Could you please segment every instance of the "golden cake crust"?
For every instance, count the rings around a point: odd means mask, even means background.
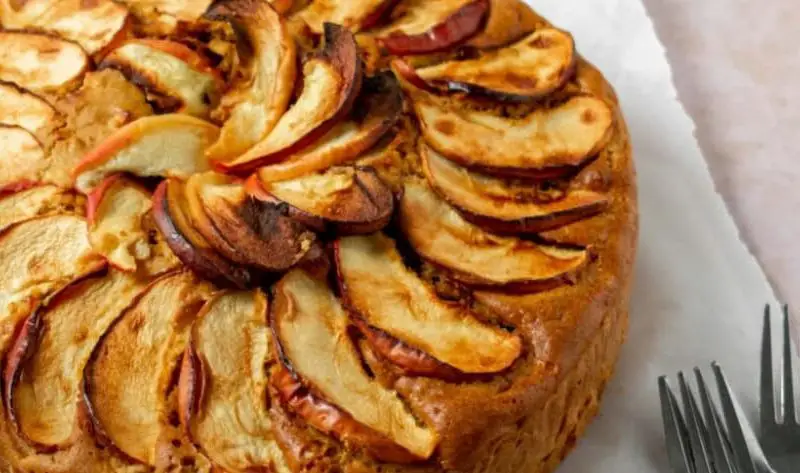
[[[599,99],[611,112],[610,128],[589,160],[576,162],[576,173],[563,181],[568,188],[602,194],[605,208],[565,224],[535,228],[534,243],[586,249],[587,262],[563,280],[519,291],[478,284],[436,264],[423,261],[414,268],[441,301],[455,300],[481,324],[503,328],[510,366],[469,374],[421,353],[437,363],[426,377],[404,371],[364,333],[342,327],[370,377],[375,396],[395,393],[418,428],[436,441],[430,458],[419,458],[427,444],[418,438],[416,457],[366,420],[358,423],[321,388],[303,384],[302,367],[291,365],[291,350],[282,349],[275,323],[275,307],[290,311],[268,279],[256,290],[217,290],[212,284],[251,287],[269,261],[243,253],[219,233],[220,225],[253,225],[247,214],[233,212],[223,221],[209,218],[183,241],[205,241],[205,264],[224,276],[220,263],[249,266],[234,276],[201,278],[179,265],[186,262],[163,229],[165,214],[179,231],[178,212],[190,219],[197,205],[237,208],[247,195],[258,198],[272,186],[289,200],[298,187],[278,190],[283,179],[294,172],[293,158],[253,174],[244,186],[238,177],[208,178],[212,164],[188,153],[183,176],[159,169],[148,175],[165,178],[155,191],[151,208],[141,203],[129,253],[144,255],[140,268],[117,268],[108,253],[90,253],[89,230],[74,268],[55,268],[48,284],[39,284],[29,275],[25,291],[0,287],[0,301],[9,301],[0,318],[4,386],[0,442],[0,471],[56,473],[180,471],[184,472],[357,473],[550,473],[576,444],[596,412],[627,332],[629,295],[638,231],[636,180],[629,135],[614,91],[598,70],[576,53],[565,83],[552,87],[560,101],[571,95]],[[109,68],[88,73],[70,95],[47,93],[61,120],[40,145],[60,162],[50,165],[50,186],[40,188],[31,183],[0,185],[0,211],[17,202],[32,202],[30,211],[8,210],[0,241],[45,219],[68,219],[71,227],[93,228],[102,188],[121,183],[116,172],[134,169],[124,166],[111,171],[85,159],[103,140],[168,102],[148,88],[141,92],[119,72]],[[378,182],[355,198],[363,207],[383,199],[369,222],[355,222],[333,204],[316,213],[296,207],[279,216],[280,237],[302,242],[284,251],[295,259],[272,272],[305,271],[314,278],[336,266],[342,279],[338,239],[334,256],[327,257],[325,235],[364,234],[390,225],[390,236],[399,233],[387,216],[399,210],[386,195],[401,196],[405,181],[427,182],[420,151],[423,139],[405,83],[406,103],[393,141],[378,133],[350,151]],[[47,440],[45,417],[16,418],[27,413],[12,395],[47,388],[24,377],[56,372],[49,364],[65,360],[43,350],[65,343],[47,330],[69,330],[47,318],[70,311],[69,298],[104,285],[120,288],[114,317],[102,313],[103,304],[92,304],[81,316],[88,330],[77,330],[69,357],[86,379],[76,384],[66,373],[53,388],[74,395],[74,405],[51,410],[74,413],[74,420],[58,419],[61,439],[44,446],[25,434],[25,428]],[[454,10],[484,5],[492,14],[483,21],[483,32],[463,42],[463,48],[496,48],[551,25],[519,0],[451,1]],[[166,0],[133,9],[120,35],[167,30],[174,34],[205,11],[207,1],[173,15],[174,2]],[[137,439],[120,446],[104,429],[118,422],[115,401],[139,384],[150,411],[139,418],[156,447]],[[365,28],[356,38],[368,73],[390,67],[388,59],[369,57],[388,37]],[[136,384],[126,377],[124,364],[106,351],[116,346],[129,353],[147,353],[160,368],[138,367]],[[305,0],[273,2],[292,34],[310,34],[303,24]],[[88,194],[88,220],[83,222],[85,199],[69,187],[74,166],[91,166],[100,187],[80,189]],[[230,320],[242,321],[242,332],[230,329],[230,345],[209,337],[223,321],[221,307],[238,311]],[[356,304],[342,282],[336,293],[344,312],[375,329],[376,320],[354,313]],[[306,169],[320,173],[335,162],[324,147],[311,147],[296,156],[321,156]],[[379,1],[343,12],[363,22],[347,25],[354,30],[377,17]],[[107,104],[99,104],[89,85],[95,83],[124,90]],[[508,117],[536,106],[530,97],[516,95],[503,111]],[[180,120],[202,129],[203,144],[213,141],[220,129],[190,116]],[[449,56],[435,50],[407,61],[419,70]],[[312,421],[301,410],[314,403],[329,406],[329,412]],[[508,171],[479,164],[469,170],[509,180]],[[195,200],[180,206],[168,197],[196,189]],[[210,4],[210,12],[236,1],[257,9],[258,0],[224,0]],[[401,0],[391,19],[421,2]],[[210,119],[232,113],[224,97]],[[254,225],[247,237],[268,241],[269,236]],[[314,31],[328,1],[313,8]],[[219,431],[239,436],[228,444],[215,437]],[[220,370],[239,358],[243,361],[225,377]],[[288,376],[299,388],[275,381]],[[303,405],[290,386],[305,392]],[[237,385],[234,377],[249,375],[248,382]],[[104,390],[99,375],[115,383]],[[330,54],[347,57],[346,46]],[[328,133],[348,130],[346,122]],[[15,3],[0,0],[0,11]],[[336,429],[350,424],[348,436]],[[220,350],[220,356],[210,356],[206,350]],[[226,57],[217,67],[229,67]],[[125,432],[133,440],[135,428]]]

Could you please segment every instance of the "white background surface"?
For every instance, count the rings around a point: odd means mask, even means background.
[[[633,137],[640,196],[641,230],[629,336],[614,379],[608,386],[600,416],[559,471],[566,473],[626,473],[667,472],[656,384],[656,376],[707,365],[714,359],[722,364],[748,412],[754,412],[762,304],[774,298],[765,276],[739,238],[734,222],[714,188],[706,163],[693,136],[694,125],[676,98],[670,68],[641,0],[531,0],[532,6],[556,24],[573,32],[583,55],[600,67],[617,90]]]

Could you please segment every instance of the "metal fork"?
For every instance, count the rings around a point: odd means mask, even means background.
[[[771,325],[770,307],[768,304],[765,308],[762,348],[760,398],[760,439],[763,448],[772,465],[778,473],[800,472],[800,425],[797,420],[794,390],[792,362],[792,347],[788,306],[783,305],[783,331],[782,372],[780,386],[776,386],[773,380]],[[778,401],[779,406],[776,410],[775,390],[782,392]]]
[[[701,371],[696,367],[694,371],[702,407],[702,415],[696,399],[682,372],[678,374],[679,386],[684,407],[682,412],[665,376],[659,377],[659,387],[669,461],[674,473],[774,473],[763,460],[763,456],[752,432],[746,422],[741,422],[744,417],[732,393],[723,371],[715,362],[712,368],[716,385],[719,394],[722,416],[715,405]]]

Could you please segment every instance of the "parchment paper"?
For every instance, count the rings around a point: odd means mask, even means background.
[[[606,392],[600,415],[559,471],[566,473],[629,473],[668,472],[664,449],[656,380],[661,373],[673,376],[679,370],[690,370],[697,365],[707,369],[713,359],[723,366],[746,411],[754,418],[762,312],[764,304],[775,299],[760,267],[740,240],[737,229],[720,196],[716,193],[704,159],[693,136],[694,125],[678,101],[663,48],[640,0],[531,0],[534,9],[575,35],[580,52],[604,72],[619,94],[633,138],[640,197],[641,230],[629,336],[616,373]]]

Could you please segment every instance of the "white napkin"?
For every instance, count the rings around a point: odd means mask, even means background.
[[[740,240],[737,229],[720,196],[715,191],[707,166],[693,135],[694,125],[677,99],[664,49],[640,0],[530,0],[531,5],[552,22],[574,33],[580,52],[603,71],[618,92],[633,139],[640,194],[641,230],[629,336],[614,378],[607,388],[601,413],[558,472],[571,473],[640,473],[669,471],[664,450],[656,377],[700,366],[710,373],[709,363],[716,359],[726,372],[748,415],[754,420],[762,313],[764,303],[774,302],[774,294],[758,264]]]

